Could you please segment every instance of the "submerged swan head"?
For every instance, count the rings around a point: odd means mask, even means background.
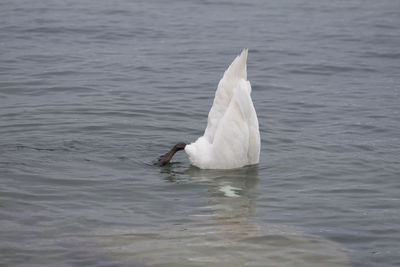
[[[191,163],[191,164],[202,169],[230,169],[258,163],[260,151],[260,135],[257,115],[251,97],[251,87],[250,83],[247,79],[247,68],[246,64],[247,60],[248,50],[244,49],[239,56],[237,56],[225,72],[218,85],[213,103],[208,115],[208,123],[203,136],[199,137],[195,142],[187,145],[182,142],[175,145],[170,151],[159,158],[155,165],[162,166],[168,163],[176,152],[184,149]]]

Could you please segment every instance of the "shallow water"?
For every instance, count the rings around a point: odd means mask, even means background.
[[[400,77],[399,2],[395,0],[375,1],[284,1],[268,2],[252,0],[245,4],[240,1],[93,1],[86,3],[72,1],[1,1],[0,9],[0,264],[6,266],[389,266],[399,266],[400,218],[400,155]],[[175,157],[173,163],[162,168],[153,167],[149,163],[179,141],[191,142],[202,135],[217,84],[225,69],[243,47],[249,47],[248,76],[253,88],[252,96],[259,119],[262,143],[261,157],[259,165],[226,171],[199,170],[191,166],[183,153]]]

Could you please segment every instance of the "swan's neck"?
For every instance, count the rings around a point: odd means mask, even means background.
[[[186,145],[184,142],[179,142],[181,143],[176,144],[170,151],[163,155],[159,157],[158,161],[154,163],[155,165],[160,166],[167,165],[165,164],[169,163],[172,158],[176,152],[184,149]]]

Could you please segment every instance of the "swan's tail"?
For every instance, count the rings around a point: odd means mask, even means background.
[[[232,78],[241,79],[247,80],[247,69],[246,65],[248,53],[248,49],[246,48],[244,49],[243,49],[240,55],[238,55],[225,72],[224,75],[228,76]]]

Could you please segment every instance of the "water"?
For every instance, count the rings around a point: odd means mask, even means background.
[[[400,77],[400,2],[395,0],[373,1],[170,1],[5,1],[0,4],[0,265],[7,266],[377,266],[399,266],[400,235],[400,154]],[[192,142],[203,133],[217,84],[225,69],[244,46],[249,48],[248,75],[253,87],[252,95],[259,118],[262,144],[260,165],[227,171],[206,171],[191,167],[184,154],[177,155],[172,164],[159,169],[148,164],[178,141]]]

